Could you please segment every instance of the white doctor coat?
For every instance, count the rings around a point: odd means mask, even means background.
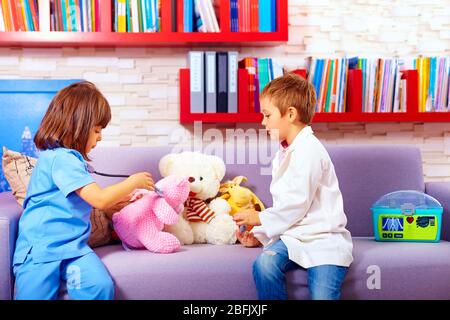
[[[353,246],[350,232],[345,228],[347,221],[343,208],[343,201],[333,164],[326,150],[319,140],[313,134],[312,128],[308,126],[301,130],[292,143],[286,149],[278,151],[272,162],[272,180],[270,189],[273,199],[273,206],[261,212],[259,216],[262,225],[254,227],[252,231],[255,236],[265,247],[281,239],[288,249],[289,259],[305,268],[327,264],[342,266],[349,266],[353,260],[352,251]]]

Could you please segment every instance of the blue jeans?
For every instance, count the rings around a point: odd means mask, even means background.
[[[293,261],[289,260],[287,248],[281,239],[265,249],[257,258],[253,265],[253,275],[258,293],[258,298],[264,300],[287,300],[286,278],[285,273],[291,270],[296,269],[301,267]],[[340,297],[340,289],[347,271],[347,267],[332,265],[320,265],[311,268],[307,268],[308,283],[311,299],[316,300],[338,300]]]

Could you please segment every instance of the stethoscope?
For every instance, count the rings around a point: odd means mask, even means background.
[[[87,169],[89,173],[107,177],[111,177],[126,178],[130,177],[130,175],[116,174],[112,174],[99,172],[94,169],[93,166],[87,163]],[[164,196],[163,191],[155,186],[154,185],[154,190],[157,195],[161,197],[163,197]]]

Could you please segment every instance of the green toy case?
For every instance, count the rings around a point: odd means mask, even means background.
[[[386,194],[379,199],[371,208],[375,240],[378,241],[399,241],[422,242],[439,242],[441,230],[441,222],[443,209],[440,203],[434,198],[424,193],[412,190],[401,190]]]

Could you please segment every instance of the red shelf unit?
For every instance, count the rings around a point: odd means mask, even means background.
[[[190,113],[190,73],[189,69],[180,69],[180,123],[192,123],[195,121],[201,121],[207,123],[254,123],[262,121],[262,114],[258,113],[250,113],[248,110],[248,90],[240,90],[240,88],[248,88],[248,80],[249,82],[248,72],[244,69],[238,69],[238,113]]]
[[[348,81],[347,102],[347,111],[342,113],[316,113],[313,119],[313,123],[328,122],[450,122],[450,112],[419,112],[418,99],[418,75],[417,70],[409,70],[405,71],[402,77],[407,80],[407,99],[408,103],[406,112],[396,113],[370,113],[362,112],[362,70],[357,69],[349,71]],[[262,121],[262,115],[258,113],[250,113],[247,108],[248,98],[248,92],[245,90],[239,90],[238,113],[234,114],[222,113],[190,113],[190,86],[189,69],[180,69],[180,123],[192,123],[195,121],[201,121],[205,123],[257,123]],[[243,69],[239,69],[239,88],[248,88],[248,75],[247,71]]]
[[[221,33],[206,33],[194,32],[188,33],[171,31],[172,1],[168,0],[161,1],[162,31],[154,33],[124,33],[112,32],[111,5],[111,0],[100,0],[100,32],[0,32],[0,47],[176,47],[213,45],[228,46],[244,46],[248,45],[255,46],[280,45],[288,40],[288,0],[277,0],[277,32],[230,32],[230,3],[226,0],[221,0],[220,11],[220,23]]]

